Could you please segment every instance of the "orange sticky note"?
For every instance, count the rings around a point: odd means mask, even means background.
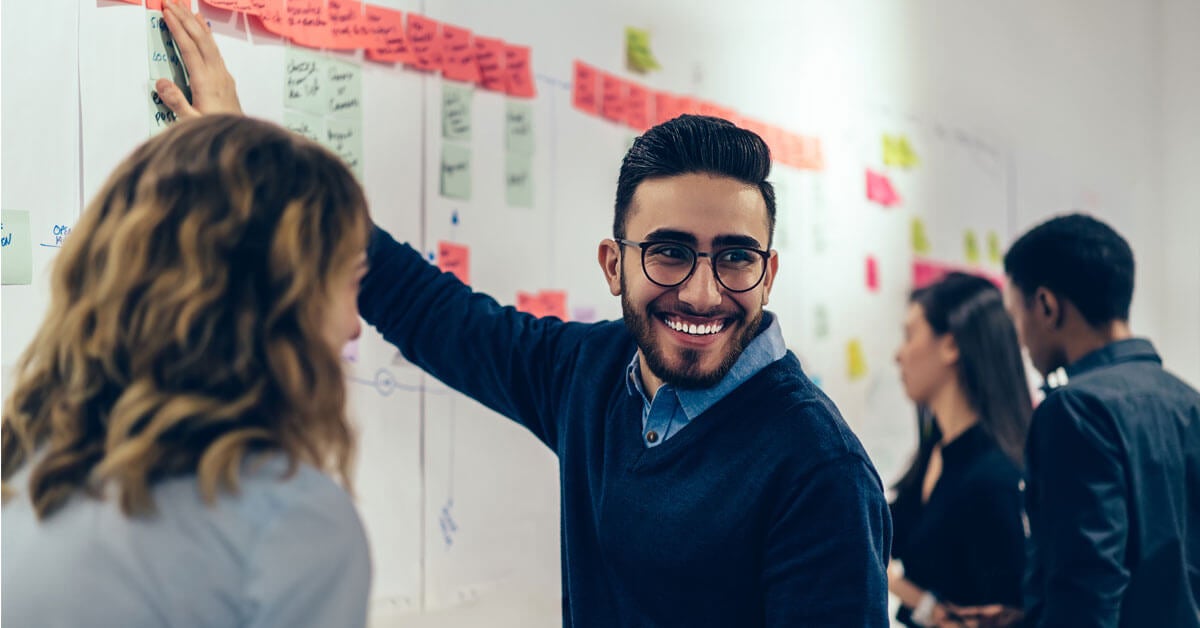
[[[277,19],[282,11],[282,0],[248,0],[249,8],[245,10],[246,14],[252,15],[261,19],[265,14],[269,19],[272,15]]]
[[[409,64],[413,68],[424,71],[434,71],[441,68],[442,62],[441,40],[438,35],[439,22],[414,13],[409,13],[407,17],[407,32],[409,44],[413,53],[413,62]]]
[[[326,34],[327,38],[325,47],[334,50],[353,50],[370,47],[374,40],[369,22],[363,11],[363,3],[357,0],[328,0],[328,15],[329,27]]]
[[[535,293],[517,292],[517,309],[538,317],[555,317],[565,321],[568,320],[566,304],[566,292],[561,290],[545,290]]]
[[[518,97],[531,98],[536,97],[536,88],[534,84],[531,63],[531,47],[505,44],[505,62],[506,90],[509,95]]]
[[[650,91],[643,86],[630,82],[627,86],[627,98],[625,106],[625,121],[627,125],[636,130],[643,131],[650,127]]]
[[[330,25],[328,11],[324,0],[287,0],[283,17],[283,34],[298,45],[314,48],[321,48],[328,46]]]
[[[148,10],[152,10],[163,11],[163,0],[146,0],[146,5],[145,5]],[[190,11],[190,5],[189,8]]]
[[[601,93],[600,112],[601,116],[611,121],[620,122],[624,121],[627,95],[627,83],[618,77],[605,73],[600,73],[601,81]]]
[[[880,174],[868,169],[866,172],[866,193],[869,200],[885,207],[890,207],[899,204],[900,200],[889,179],[884,175]]]
[[[205,4],[212,7],[228,11],[235,11],[248,12],[252,10],[254,4],[249,0],[200,0]]]
[[[679,116],[682,111],[679,103],[680,98],[669,92],[662,91],[654,93],[655,124],[661,124]]]
[[[466,284],[470,284],[470,268],[469,264],[470,252],[468,246],[451,242],[441,241],[438,244],[438,267],[444,272],[452,273],[457,276],[459,280]]]
[[[506,92],[506,83],[504,59],[505,42],[501,39],[476,36],[474,39],[475,57],[479,75],[479,85],[483,88],[491,91]]]
[[[443,22],[442,29],[442,41],[443,57],[442,72],[444,77],[449,79],[472,83],[479,82],[479,72],[473,44],[471,30]]]
[[[572,104],[576,109],[595,116],[599,110],[599,100],[597,96],[598,72],[594,67],[577,60],[574,63],[574,75],[572,85]]]
[[[399,11],[368,4],[366,8],[366,19],[370,42],[365,51],[366,58],[374,61],[398,63],[412,63],[415,58],[409,45],[404,27],[403,14]]]
[[[699,114],[702,115],[715,117],[727,120],[732,120],[736,116],[736,112],[731,108],[722,106],[709,102],[702,101],[697,104]]]

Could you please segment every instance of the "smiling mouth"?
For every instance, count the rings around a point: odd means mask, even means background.
[[[666,326],[675,331],[693,336],[708,336],[718,334],[726,327],[727,319],[717,319],[689,320],[672,314],[660,314],[659,317]]]

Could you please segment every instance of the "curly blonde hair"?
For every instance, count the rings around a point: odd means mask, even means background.
[[[353,176],[334,154],[273,124],[239,116],[210,116],[182,123],[140,146],[118,167],[89,206],[53,265],[49,313],[18,364],[16,384],[2,411],[3,493],[11,495],[10,478],[26,464],[32,464],[27,488],[38,518],[46,518],[78,491],[101,498],[109,485],[117,490],[121,509],[127,516],[153,512],[151,487],[162,478],[195,473],[203,499],[212,504],[220,491],[237,492],[239,468],[249,453],[273,449],[286,455],[292,472],[301,461],[330,473],[348,489],[356,436],[345,412],[345,381],[337,348],[326,339],[328,301],[336,278],[359,264],[371,229],[364,194]]]

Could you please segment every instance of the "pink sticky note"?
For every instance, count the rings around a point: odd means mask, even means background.
[[[477,83],[480,78],[472,36],[472,32],[468,29],[444,23],[442,27],[442,37],[443,57],[442,72],[444,77],[448,79],[472,83]]]
[[[501,39],[476,36],[474,39],[476,63],[479,74],[479,85],[486,90],[504,93],[506,90],[506,83],[504,59],[504,52],[505,42]]]
[[[654,120],[656,125],[666,122],[678,116],[678,111],[677,98],[674,94],[664,91],[654,92]]]
[[[439,36],[439,22],[414,13],[409,13],[407,17],[407,31],[408,41],[413,54],[413,62],[409,65],[416,69],[424,71],[435,71],[441,68],[442,62],[441,40]]]
[[[697,104],[699,114],[702,115],[715,117],[727,120],[730,120],[736,116],[736,112],[731,108],[722,106],[706,101],[702,101]]]
[[[459,280],[466,284],[470,284],[469,263],[470,252],[468,246],[451,242],[442,241],[438,242],[438,266],[444,272],[450,272],[457,276]]]
[[[866,172],[866,193],[868,199],[885,207],[890,207],[899,204],[900,200],[893,187],[889,179],[884,175],[880,174],[868,169]]]
[[[598,114],[599,108],[599,101],[597,93],[598,87],[598,71],[593,67],[576,59],[574,63],[574,75],[572,85],[572,104],[576,109],[592,115]]]
[[[609,120],[619,122],[623,121],[625,116],[624,112],[627,96],[627,83],[618,77],[605,73],[601,73],[601,95],[600,112],[601,116]]]
[[[563,321],[568,320],[566,306],[566,292],[561,290],[545,290],[535,293],[517,292],[517,309],[538,317],[556,317]]]
[[[649,90],[643,86],[630,82],[627,86],[627,98],[625,106],[625,123],[632,128],[642,132],[650,127],[650,106],[651,102]]]
[[[797,166],[803,169],[814,170],[823,170],[825,166],[822,145],[820,139],[815,137],[803,136],[801,139],[800,150]]]
[[[973,271],[969,269],[952,264],[943,263],[928,259],[920,258],[915,260],[912,265],[912,281],[913,289],[919,289],[937,282],[951,272],[964,272],[982,277],[990,281],[1003,291],[1005,278],[1000,274]]]
[[[866,259],[865,277],[867,289],[871,292],[877,292],[879,289],[879,277],[878,262],[874,256],[868,256]]]
[[[505,59],[506,91],[511,96],[526,98],[532,98],[536,96],[536,88],[534,84],[531,61],[531,47],[505,44]]]
[[[395,63],[412,63],[415,59],[407,38],[404,26],[403,14],[399,11],[368,4],[366,8],[366,20],[371,43],[366,47],[365,55],[368,60]]]
[[[572,309],[572,320],[579,322],[589,323],[598,321],[597,311],[595,307],[587,306],[578,306],[573,308]]]

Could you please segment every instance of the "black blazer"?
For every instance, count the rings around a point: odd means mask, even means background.
[[[903,562],[906,578],[944,601],[963,606],[998,604],[1021,608],[1026,536],[1023,520],[1022,476],[1018,467],[977,424],[943,447],[943,471],[927,502],[922,505],[919,482],[901,491],[891,505],[894,529],[893,557]],[[910,619],[911,609],[902,607],[897,617],[904,625],[915,626]]]

